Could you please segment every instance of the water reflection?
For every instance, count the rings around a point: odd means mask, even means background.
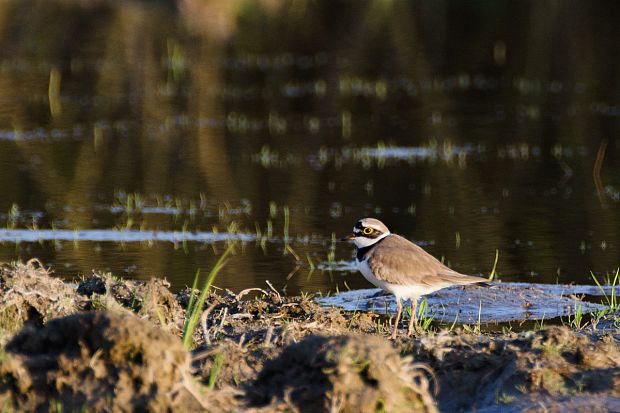
[[[86,4],[68,1],[10,1],[0,4],[0,180],[0,210],[9,230],[69,231],[67,236],[27,242],[14,237],[0,244],[1,259],[41,257],[61,274],[89,273],[93,268],[124,272],[134,277],[167,276],[178,286],[190,283],[197,268],[209,269],[222,247],[202,242],[129,244],[92,240],[77,243],[69,236],[77,231],[113,234],[121,230],[166,233],[226,233],[231,224],[255,238],[240,247],[219,281],[223,287],[239,289],[270,281],[293,292],[366,287],[365,280],[329,265],[332,260],[350,260],[351,246],[332,243],[333,234],[345,234],[359,217],[374,215],[464,273],[489,273],[497,250],[501,251],[498,269],[504,280],[548,282],[589,282],[589,270],[604,274],[618,267],[618,213],[620,170],[616,162],[620,109],[615,71],[618,7],[607,4],[540,2],[358,2],[343,4],[324,1],[184,1],[153,4],[147,2]],[[593,179],[593,167],[602,142],[608,145],[600,165],[600,184]],[[283,242],[285,231],[291,235],[294,258]],[[265,234],[278,242],[260,243]]]

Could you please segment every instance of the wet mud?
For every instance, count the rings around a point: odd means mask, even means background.
[[[71,285],[63,283],[35,260],[25,264],[7,265],[0,269],[0,344],[0,411],[79,411],[112,412],[154,411],[349,412],[469,411],[484,412],[515,411],[620,411],[620,314],[608,314],[596,324],[577,329],[566,326],[549,326],[530,331],[483,334],[458,326],[451,330],[431,331],[409,338],[402,334],[393,342],[388,340],[389,328],[385,316],[318,305],[310,296],[288,297],[268,288],[256,288],[237,293],[214,289],[208,294],[190,349],[183,347],[182,339],[191,289],[172,294],[165,280],[155,279],[145,282],[123,280],[110,274],[94,274]]]

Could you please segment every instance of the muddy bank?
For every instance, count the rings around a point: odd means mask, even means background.
[[[553,326],[530,332],[483,335],[460,329],[423,334],[414,338],[399,337],[395,342],[388,341],[385,320],[373,314],[321,307],[309,297],[286,297],[270,289],[253,289],[235,294],[228,291],[210,292],[190,350],[184,348],[181,340],[191,290],[172,295],[165,280],[153,279],[148,282],[125,281],[108,274],[95,274],[70,286],[57,279],[37,262],[2,267],[0,274],[0,409],[22,411],[234,411],[280,412],[288,411],[395,412],[418,411],[541,411],[620,411],[620,316],[609,314],[599,324],[604,330],[588,327],[578,331]]]

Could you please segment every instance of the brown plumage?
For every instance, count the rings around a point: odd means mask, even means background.
[[[372,247],[365,253],[360,261],[366,260],[377,279],[393,284],[404,285],[417,284],[432,287],[472,284],[484,282],[485,280],[478,277],[461,274],[449,268],[417,245],[397,234],[390,234]]]
[[[353,233],[344,239],[355,241],[357,249],[356,261],[360,271],[368,281],[380,288],[393,294],[396,298],[397,310],[395,325],[391,338],[395,339],[402,308],[401,299],[411,299],[411,316],[407,333],[411,336],[416,315],[417,301],[419,297],[453,285],[482,284],[487,284],[484,278],[462,274],[449,268],[417,245],[398,235],[390,233],[389,229],[379,220],[372,218],[365,218],[358,221],[353,228]]]

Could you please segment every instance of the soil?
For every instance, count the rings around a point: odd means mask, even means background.
[[[329,337],[317,335],[310,336],[298,343],[287,346],[276,359],[267,362],[250,388],[252,401],[259,404],[268,404],[274,399],[288,402],[293,410],[314,411],[369,412],[382,411],[436,411],[435,402],[429,391],[429,381],[426,375],[427,371],[421,366],[414,364],[411,357],[403,358],[395,348],[382,337],[349,334]]]
[[[0,267],[0,411],[73,411],[118,412],[151,411],[349,412],[470,411],[620,411],[620,314],[609,314],[596,325],[577,330],[557,325],[519,333],[477,334],[470,328],[421,333],[411,339],[401,334],[395,342],[389,341],[384,317],[364,312],[354,312],[319,306],[310,296],[288,297],[271,290],[252,289],[236,294],[229,291],[209,291],[191,349],[185,349],[181,339],[192,292],[189,288],[173,295],[166,280],[126,281],[107,274],[95,274],[72,285],[61,282],[37,261]]]
[[[21,410],[47,412],[59,406],[68,411],[107,411],[111,410],[134,411],[171,411],[175,408],[200,408],[198,404],[181,391],[192,384],[190,369],[190,355],[176,337],[130,314],[120,314],[105,311],[81,313],[52,320],[41,328],[27,327],[15,336],[5,348],[6,358],[0,370],[2,394],[5,404],[9,402]]]
[[[49,320],[74,313],[78,310],[79,300],[74,289],[57,278],[50,277],[49,271],[37,260],[31,260],[26,264],[0,267],[0,295],[2,304],[0,308],[0,344],[5,344],[6,338],[20,329],[26,324],[41,326]]]

